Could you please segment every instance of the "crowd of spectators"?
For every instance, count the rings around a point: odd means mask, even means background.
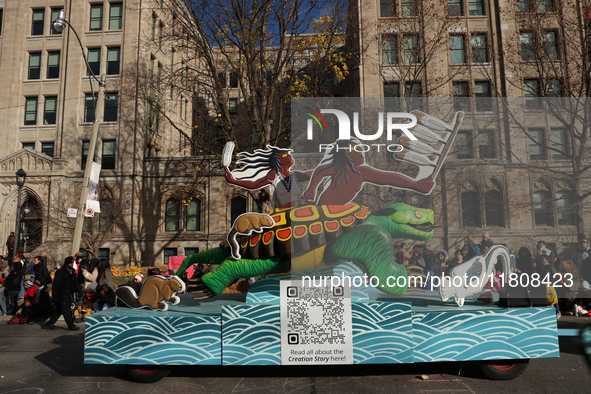
[[[576,295],[570,290],[576,290],[577,286],[569,287],[570,281],[565,281],[567,270],[555,251],[551,250],[546,241],[540,240],[532,251],[526,246],[520,247],[515,260],[515,265],[511,267],[512,272],[519,274],[531,275],[538,274],[540,278],[549,277],[553,280],[558,279],[559,285],[553,287],[552,292],[556,292],[556,297],[549,297],[549,299],[556,298],[555,306],[558,317],[562,314],[588,315],[591,310],[591,248],[587,241],[583,240],[572,256],[572,260],[576,265],[581,279],[577,282],[579,290]],[[465,237],[463,246],[449,254],[444,249],[434,252],[424,247],[416,246],[412,247],[406,243],[401,243],[396,256],[398,262],[406,266],[418,266],[428,275],[441,277],[442,275],[449,276],[453,269],[477,256],[485,256],[494,243],[488,232],[483,232],[481,242],[476,243],[472,236]],[[494,268],[494,276],[492,283],[487,283],[486,287],[496,291],[500,289],[502,282],[498,280],[503,273],[501,263]],[[572,274],[573,286],[576,273],[570,272]]]
[[[56,321],[63,315],[68,330],[79,330],[75,323],[82,322],[89,315],[94,312],[105,310],[116,305],[115,286],[110,265],[106,259],[84,259],[81,253],[66,258],[63,264],[56,264],[55,275],[53,279],[42,256],[36,256],[31,264],[19,254],[10,262],[3,257],[0,262],[0,316],[13,315],[7,324],[26,324],[35,321],[48,321],[41,325],[46,329],[54,329]],[[139,295],[143,279],[143,274],[138,274],[127,284],[135,288]]]

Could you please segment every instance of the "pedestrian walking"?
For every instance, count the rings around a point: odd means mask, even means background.
[[[74,292],[80,291],[80,284],[77,278],[74,268],[74,258],[70,256],[65,259],[64,264],[56,273],[53,283],[52,292],[52,314],[50,319],[43,327],[47,329],[55,329],[54,324],[62,314],[70,331],[80,329],[75,325],[72,317],[71,308]]]

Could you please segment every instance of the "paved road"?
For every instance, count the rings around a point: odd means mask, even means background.
[[[446,392],[461,393],[566,392],[591,392],[591,375],[584,361],[577,338],[573,337],[562,338],[560,342],[561,358],[532,360],[524,375],[516,380],[504,382],[486,380],[470,364],[454,363],[438,363],[392,366],[383,366],[283,367],[176,367],[170,376],[154,384],[142,384],[129,381],[124,367],[107,365],[93,366],[83,364],[83,333],[66,331],[64,322],[60,321],[56,324],[59,328],[53,331],[43,330],[36,324],[20,326],[5,325],[6,318],[0,316],[0,393],[143,393],[273,393],[415,393]],[[591,318],[562,318],[561,327],[577,327],[584,323],[591,324]]]

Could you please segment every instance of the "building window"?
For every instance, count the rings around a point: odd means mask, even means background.
[[[543,33],[542,38],[543,45],[544,49],[544,53],[545,57],[551,60],[555,60],[558,59],[557,35],[555,31],[548,31]]]
[[[551,151],[551,155],[553,159],[558,160],[562,160],[567,159],[569,155],[569,151],[567,143],[567,137],[565,129],[551,129],[550,133]]]
[[[386,65],[393,64],[397,64],[397,44],[395,35],[382,35],[382,64]]]
[[[383,87],[384,93],[384,97],[400,97],[400,87],[398,82],[385,82]]]
[[[545,146],[544,129],[528,129],[529,139],[529,154],[530,160],[545,160]]]
[[[98,255],[98,259],[101,260],[107,260],[107,262],[109,262],[110,256],[110,248],[99,248]]]
[[[238,113],[238,99],[236,98],[230,98],[228,102],[229,106],[229,114],[232,115],[237,115]]]
[[[90,94],[86,94],[85,97],[84,119],[84,122],[94,122],[95,118],[95,102],[98,98],[97,94],[94,95],[94,97]]]
[[[503,195],[501,191],[497,190],[491,190],[484,193],[485,219],[486,226],[490,226],[505,227]]]
[[[177,252],[177,248],[165,248],[164,251],[164,263],[167,267],[169,265],[169,261],[170,257],[179,255],[178,254]]]
[[[481,227],[479,193],[476,191],[466,191],[461,193],[462,211],[462,221],[463,227]]]
[[[484,130],[479,132],[477,138],[477,142],[478,154],[480,158],[485,159],[496,158],[495,140],[491,131]]]
[[[549,13],[553,12],[553,0],[538,0],[538,11],[542,13]]]
[[[199,252],[199,248],[197,247],[186,247],[184,248],[185,254],[185,256],[189,256],[194,254],[198,254]]]
[[[418,36],[416,35],[404,35],[403,38],[404,64],[410,64],[419,62],[419,57]]]
[[[422,85],[421,81],[410,81],[405,83],[405,97],[420,97],[422,93]]]
[[[239,196],[234,198],[231,201],[231,224],[233,224],[238,217],[242,214],[247,212],[247,199],[241,196]]]
[[[33,10],[32,23],[31,35],[43,35],[44,33],[44,16],[45,12],[44,8],[39,10]]]
[[[455,111],[468,111],[470,102],[469,99],[468,82],[461,81],[463,82],[453,82],[452,89],[454,100],[454,107]]]
[[[484,8],[483,1],[485,0],[468,0],[469,14],[471,16],[480,16],[484,15]]]
[[[417,16],[418,15],[417,10],[417,6],[416,1],[419,1],[417,0],[401,0],[402,14],[403,17]]]
[[[101,48],[89,48],[88,51],[88,58],[87,58],[90,71],[88,71],[88,75],[93,74],[96,76],[100,74],[100,64],[101,52]]]
[[[59,51],[57,52],[48,52],[47,74],[46,78],[51,79],[59,78],[60,60],[60,53]]]
[[[474,84],[474,93],[476,104],[476,109],[479,111],[492,111],[492,100],[490,100],[490,81],[475,81]]]
[[[221,88],[226,88],[227,86],[227,81],[226,74],[225,72],[221,72],[217,74],[219,83]]]
[[[463,13],[462,0],[448,0],[447,7],[448,5],[448,15],[451,16],[461,16],[465,13]]]
[[[81,169],[84,170],[85,170],[86,164],[88,158],[88,154],[90,142],[88,141],[83,141],[82,144],[81,163]]]
[[[24,149],[28,149],[35,150],[35,142],[26,142],[28,143],[23,142],[22,144],[22,148]]]
[[[556,214],[558,222],[558,225],[574,225],[574,220],[572,208],[573,207],[572,200],[572,196],[571,192],[567,191],[560,191],[556,193]]]
[[[553,206],[551,197],[550,192],[546,191],[538,191],[533,193],[533,198],[534,218],[536,226],[553,226]]]
[[[27,125],[36,125],[37,121],[37,112],[38,98],[36,97],[27,97],[26,99],[25,110],[25,115],[24,124]]]
[[[525,103],[527,108],[539,108],[541,103],[539,99],[540,95],[539,88],[539,82],[535,78],[530,80],[524,80],[524,87]]]
[[[30,80],[35,80],[40,79],[40,71],[41,57],[41,53],[29,53],[29,57],[28,78]]]
[[[239,83],[238,74],[239,73],[233,72],[231,73],[230,74],[230,88],[238,88]]]
[[[471,132],[467,131],[459,131],[456,137],[455,146],[456,144],[457,159],[466,159],[473,158],[472,137]]]
[[[395,4],[393,0],[380,0],[380,17],[393,17],[395,14],[395,9],[394,11]]]
[[[104,140],[102,144],[101,168],[102,169],[115,169],[116,151],[116,140]]]
[[[179,229],[180,202],[176,199],[170,199],[166,201],[165,224],[165,231],[178,231]]]
[[[530,0],[517,0],[517,12],[525,13],[526,12],[530,12]]]
[[[118,93],[105,93],[104,116],[104,121],[106,122],[113,121],[117,121],[118,117]]]
[[[58,35],[61,34],[61,31],[59,32],[53,29],[53,21],[55,21],[58,17],[61,10],[62,12],[63,8],[52,8],[51,11],[51,17],[50,24],[51,22],[50,34],[54,35]]]
[[[197,198],[193,198],[188,202],[186,212],[186,231],[200,231],[201,229],[200,223],[201,213],[201,200]]]
[[[120,73],[120,47],[107,48],[107,75],[115,75]]]
[[[554,79],[552,80],[548,80],[546,84],[546,97],[562,97],[561,83],[559,79]]]
[[[534,37],[532,32],[521,32],[520,35],[520,42],[522,61],[530,61],[536,59],[535,54]]]
[[[122,3],[111,3],[110,5],[109,26],[109,30],[115,30],[122,29],[122,16],[123,18],[122,12],[123,10]]]
[[[41,145],[41,153],[42,153],[50,157],[54,157],[54,142],[42,142]]]
[[[474,34],[471,36],[472,58],[472,63],[484,63],[488,62],[487,49],[487,45],[486,34]]]
[[[91,5],[89,30],[93,31],[102,30],[103,26],[103,4],[99,4],[97,5]]]
[[[3,14],[3,9],[0,8],[0,36],[2,36],[2,30]]]
[[[45,97],[44,120],[44,125],[51,125],[56,124],[57,102],[57,96],[47,96]]]
[[[465,63],[466,61],[465,56],[464,35],[458,35],[454,34],[450,36],[450,47],[451,63],[454,64]]]

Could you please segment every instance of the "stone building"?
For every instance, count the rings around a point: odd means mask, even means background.
[[[220,177],[200,177],[209,168],[213,168],[208,158],[195,159],[187,141],[171,123],[190,135],[192,127],[192,91],[174,86],[160,86],[160,74],[164,71],[188,74],[186,47],[176,47],[162,39],[169,29],[177,28],[170,14],[162,10],[157,3],[131,0],[117,0],[96,2],[47,0],[26,2],[2,0],[0,4],[0,86],[4,93],[0,98],[0,221],[0,237],[6,238],[15,229],[16,215],[21,214],[22,247],[26,256],[45,255],[51,264],[70,254],[74,221],[66,217],[67,208],[75,208],[78,204],[94,114],[94,95],[98,90],[97,80],[89,76],[81,50],[82,46],[90,68],[96,76],[106,75],[104,120],[100,125],[95,161],[102,164],[100,183],[101,214],[86,219],[82,246],[90,255],[109,258],[114,265],[131,264],[156,265],[164,263],[170,255],[186,254],[207,248],[211,239],[224,239],[226,220],[234,197]],[[18,214],[15,172],[21,167],[28,173],[22,195],[23,203]],[[51,27],[62,8],[71,26],[60,33]],[[235,209],[246,209],[247,197],[234,200]],[[151,107],[156,101],[166,116],[158,117]],[[177,2],[176,12],[188,12],[184,2]],[[226,196],[228,204],[209,204],[210,198],[223,201]],[[2,254],[6,255],[6,246],[2,244]]]
[[[360,60],[352,80],[353,97],[402,97],[414,101],[415,108],[421,105],[421,97],[452,97],[456,99],[455,110],[461,109],[468,113],[430,201],[439,221],[435,235],[428,245],[434,248],[454,249],[462,246],[466,236],[472,235],[477,243],[485,230],[495,242],[506,245],[515,253],[522,246],[534,247],[538,240],[543,240],[570,259],[570,251],[589,229],[589,199],[579,197],[589,191],[589,174],[582,168],[586,165],[572,166],[572,159],[587,163],[588,159],[578,155],[578,149],[588,149],[584,126],[557,121],[549,112],[554,96],[576,97],[570,101],[589,109],[589,45],[589,2],[554,1],[452,0],[441,2],[426,0],[364,0],[350,3],[360,22],[358,31]],[[519,125],[509,124],[510,113],[519,115]],[[494,97],[513,97],[508,107]],[[422,100],[423,109],[430,107]],[[545,101],[537,97],[551,98]]]

